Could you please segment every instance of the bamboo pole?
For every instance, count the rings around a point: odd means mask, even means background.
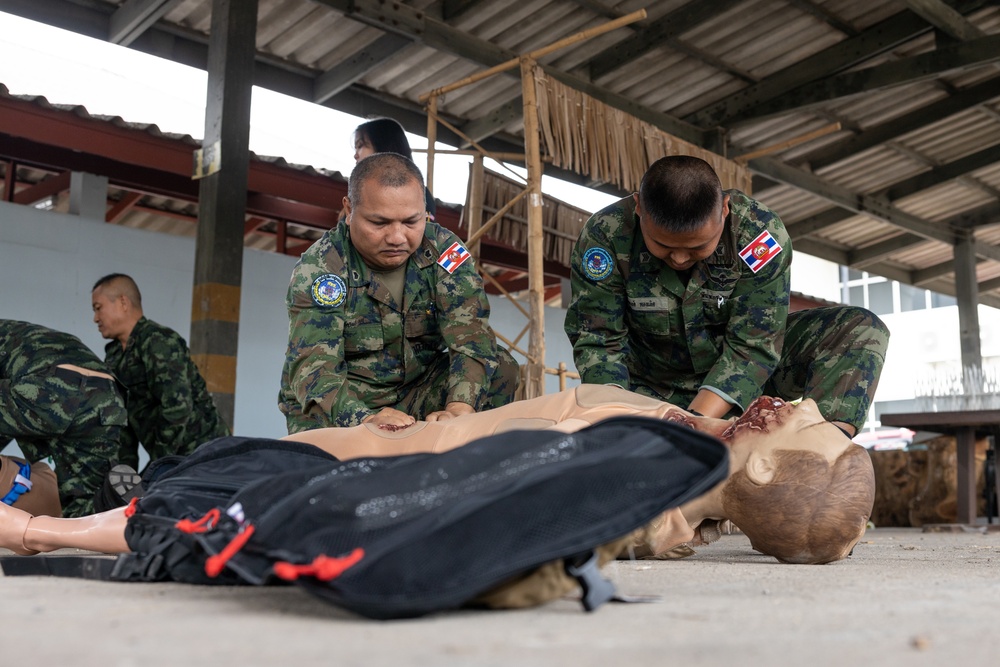
[[[438,156],[443,155],[453,155],[470,156],[483,155],[483,151],[468,149],[437,149],[433,152]],[[503,152],[492,152],[488,156],[497,159],[515,161],[522,161],[524,157],[523,153]],[[410,152],[417,153],[427,153],[429,149],[421,148],[412,148]],[[551,156],[543,156],[542,160],[546,162],[552,162]]]
[[[474,244],[509,211],[523,198],[529,194],[529,189],[523,190],[494,214],[490,219],[479,228],[475,234],[471,234],[467,237],[466,244],[469,245]]]
[[[421,96],[418,101],[423,102],[431,97],[444,94],[479,81],[499,73],[516,68],[525,58],[535,60],[555,51],[591,38],[603,34],[646,18],[646,9],[641,9],[606,23],[571,35],[543,47],[539,48],[483,71],[466,77],[453,83],[433,90]]]
[[[501,340],[507,346],[509,351],[516,351],[527,359],[531,362],[531,357],[529,353],[522,349],[508,339],[499,332],[494,331],[497,338]]]
[[[565,362],[560,361],[558,365],[559,391],[564,391],[566,388],[566,371],[567,371]]]
[[[474,141],[463,132],[445,119],[438,116],[436,110],[427,109],[429,117],[433,116],[440,123],[452,131],[486,157],[493,159],[502,167],[506,169],[517,179],[524,180],[522,176],[508,167],[503,160],[499,159],[491,152],[484,148],[478,143]]]
[[[733,161],[745,166],[750,160],[787,149],[800,144],[826,135],[841,130],[841,122],[835,122],[808,133],[803,134],[778,143],[763,147],[735,157]]]
[[[529,321],[522,329],[517,336],[513,339],[515,344],[519,342],[523,337],[526,333],[530,333],[532,329],[531,323],[529,318]],[[529,346],[530,344],[530,337],[529,339]]]
[[[562,231],[550,226],[544,226],[543,230],[548,234],[569,240],[576,241],[579,237],[579,233],[575,234]],[[527,225],[527,221],[525,218],[511,214],[504,215],[508,220],[519,223],[523,225]],[[489,206],[483,206],[483,212],[494,213],[500,210]]]
[[[427,103],[427,112],[428,116],[427,133],[428,146],[427,153],[427,165],[426,186],[429,192],[433,193],[435,149],[437,126],[437,109],[438,97],[435,95],[430,97]]]
[[[535,76],[536,62],[530,58],[522,58],[520,64],[522,89],[525,153],[528,176],[527,180],[528,204],[527,208],[528,232],[529,306],[531,332],[529,336],[529,352],[532,359],[528,365],[528,380],[526,385],[525,398],[531,398],[544,395],[544,363],[545,355],[544,332],[544,286],[542,198],[541,183],[543,165],[540,159],[540,141]]]
[[[481,226],[484,206],[484,171],[483,158],[482,154],[477,154],[473,159],[470,177],[468,209],[469,213],[468,222],[468,232],[467,239],[471,240],[476,239],[474,243],[467,243],[468,251],[478,264],[480,248],[478,232]]]
[[[481,275],[485,278],[501,292],[525,317],[530,319],[530,314],[510,293],[498,280],[488,273],[481,271]]]

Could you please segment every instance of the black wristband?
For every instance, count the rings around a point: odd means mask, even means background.
[[[697,411],[692,409],[688,409],[687,411],[691,414],[695,416],[701,417],[705,417],[706,416]]]

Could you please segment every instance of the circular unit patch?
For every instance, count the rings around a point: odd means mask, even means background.
[[[591,279],[595,281],[599,281],[606,278],[611,274],[614,264],[611,255],[606,249],[599,247],[594,247],[587,250],[584,254],[582,262],[582,268],[585,274]]]
[[[336,307],[340,305],[344,302],[346,295],[346,287],[345,283],[341,277],[334,274],[324,274],[315,279],[311,288],[311,295],[313,300],[318,306],[327,307]]]

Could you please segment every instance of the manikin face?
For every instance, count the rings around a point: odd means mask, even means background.
[[[372,155],[376,152],[369,139],[361,133],[355,133],[354,147],[355,149],[354,158],[356,162]]]
[[[414,179],[399,188],[380,186],[373,177],[362,184],[358,205],[352,208],[349,199],[345,197],[346,222],[350,227],[351,242],[370,268],[377,271],[388,271],[403,265],[419,246],[423,237],[426,223],[426,216],[424,192],[420,183]]]
[[[683,233],[670,232],[657,225],[644,214],[640,206],[638,193],[633,193],[641,232],[647,248],[652,255],[664,262],[676,271],[685,271],[712,255],[719,243],[724,227],[724,222],[729,212],[729,194],[724,197],[721,204],[711,216],[695,231]]]
[[[97,324],[98,329],[103,338],[110,340],[114,339],[121,340],[126,340],[133,326],[128,312],[130,305],[127,298],[123,295],[115,296],[107,292],[105,286],[100,286],[92,292],[93,321]]]
[[[843,452],[854,443],[836,426],[825,420],[813,399],[806,399],[795,405],[782,400],[768,397],[761,397],[754,401],[740,418],[735,421],[721,436],[728,441],[733,450],[746,449],[762,456],[769,456],[778,450],[812,451],[821,455],[832,465]]]

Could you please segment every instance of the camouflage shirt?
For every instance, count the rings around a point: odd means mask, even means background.
[[[583,383],[614,384],[686,407],[700,388],[708,388],[742,409],[761,393],[761,387],[774,371],[780,355],[788,311],[792,251],[790,239],[778,216],[758,202],[737,191],[728,191],[730,211],[716,252],[693,267],[686,285],[677,272],[648,252],[636,218],[634,199],[630,196],[594,214],[585,225],[573,253],[571,267],[572,297],[564,327],[574,347],[574,358]]]
[[[105,346],[107,364],[127,389],[126,400],[130,429],[154,459],[169,454],[187,454],[200,444],[214,438],[229,434],[229,429],[218,413],[201,375],[190,356],[187,344],[178,332],[143,317],[135,324],[124,349],[116,339]]]
[[[102,373],[110,373],[108,367],[78,338],[73,335],[23,321],[0,320],[0,379],[15,381],[27,376],[46,373],[51,369],[61,364],[70,364]]]
[[[451,358],[447,402],[463,402],[477,408],[490,386],[490,379],[498,365],[495,336],[488,323],[490,308],[479,274],[456,235],[436,224],[428,221],[420,247],[407,261],[403,303],[398,305],[385,284],[372,272],[351,244],[349,226],[344,223],[329,231],[305,253],[293,271],[286,299],[290,321],[288,349],[282,375],[279,405],[287,420],[289,432],[328,426],[353,426],[383,407],[397,403],[404,388],[419,380],[441,353]]]

